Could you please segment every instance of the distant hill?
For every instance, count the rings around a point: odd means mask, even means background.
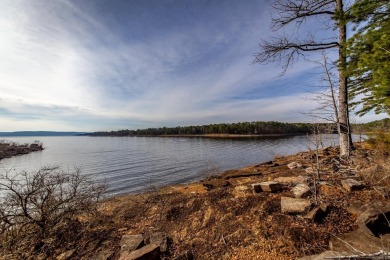
[[[46,131],[17,131],[15,132],[0,132],[0,136],[5,137],[11,137],[38,136],[76,136],[89,134],[85,132],[66,132]]]

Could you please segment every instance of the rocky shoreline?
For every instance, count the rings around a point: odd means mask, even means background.
[[[31,144],[18,144],[14,142],[0,141],[0,160],[5,158],[9,158],[15,156],[22,155],[37,151],[41,151],[44,149],[43,144],[37,141]]]
[[[390,171],[387,159],[362,144],[358,144],[349,162],[338,159],[338,149],[329,147],[316,152],[309,151],[290,156],[276,158],[272,161],[238,170],[231,170],[196,183],[169,187],[142,194],[111,198],[101,205],[100,211],[109,219],[112,231],[106,241],[90,257],[103,259],[162,259],[320,259],[336,257],[361,255],[387,257],[390,250],[390,227],[388,223],[390,216]]]

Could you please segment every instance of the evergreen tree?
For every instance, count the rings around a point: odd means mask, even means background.
[[[358,115],[363,115],[372,109],[377,113],[387,112],[390,115],[390,2],[387,0],[356,0],[350,10],[350,15],[352,20],[356,25],[356,32],[352,38],[348,40],[348,54],[349,58],[348,65],[348,75],[350,79],[349,88],[350,98],[355,100],[351,104],[353,108],[359,106]]]

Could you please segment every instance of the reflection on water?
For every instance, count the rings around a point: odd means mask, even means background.
[[[7,169],[34,171],[43,166],[52,165],[59,165],[64,170],[71,170],[75,167],[82,167],[83,173],[91,175],[94,180],[108,183],[110,194],[130,193],[144,190],[151,185],[155,187],[198,180],[202,178],[208,172],[218,170],[222,171],[256,164],[273,159],[275,156],[291,154],[308,149],[309,142],[306,136],[300,136],[277,138],[244,138],[238,139],[186,138],[136,137],[91,137],[82,136],[78,137],[20,137],[6,138],[20,143],[33,142],[37,139],[44,143],[45,151],[37,152],[0,161],[0,168]],[[337,143],[336,135],[327,135],[323,145],[327,146],[333,143]]]

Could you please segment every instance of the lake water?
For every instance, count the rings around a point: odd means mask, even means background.
[[[306,150],[310,142],[306,136],[300,136],[277,138],[244,138],[240,139],[206,138],[193,138],[172,137],[168,138],[156,137],[101,137],[73,136],[71,137],[24,137],[0,138],[14,141],[18,143],[31,143],[37,140],[43,142],[45,150],[11,158],[0,160],[0,170],[31,171],[39,170],[43,166],[60,166],[64,170],[71,170],[75,167],[81,167],[83,173],[90,175],[93,180],[100,182],[105,182],[108,186],[109,195],[139,192],[152,187],[156,187],[199,180],[211,173],[248,166],[271,160],[278,155],[287,155]],[[337,142],[336,136],[330,135],[326,137],[325,146]]]

